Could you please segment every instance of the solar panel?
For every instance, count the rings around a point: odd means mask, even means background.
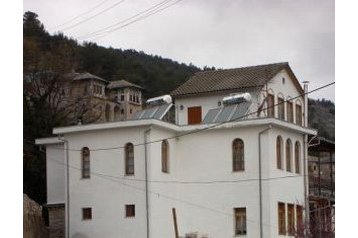
[[[234,111],[236,107],[236,105],[232,105],[224,107],[223,107],[220,113],[215,121],[216,122],[224,122],[229,120]]]
[[[135,112],[131,118],[132,119],[136,120],[139,119],[144,111],[138,111],[136,112]]]
[[[143,115],[138,119],[148,119],[152,118],[155,113],[159,108],[160,107],[151,107],[153,108],[145,109]]]
[[[230,120],[232,121],[235,120],[240,120],[248,118],[246,117],[248,116],[244,116],[247,114],[248,110],[252,103],[250,102],[246,102],[239,104]]]
[[[213,108],[215,109],[210,109],[205,116],[205,117],[202,122],[204,124],[208,124],[213,123],[221,109],[222,108]]]
[[[130,118],[134,120],[147,119],[156,119],[161,120],[164,116],[169,110],[173,105],[174,104],[164,104],[166,105],[157,106],[149,108],[146,109],[141,111],[138,111]]]
[[[167,104],[160,106],[153,116],[152,118],[154,119],[158,119],[159,120],[163,118],[164,116],[169,110],[173,105],[174,104]]]

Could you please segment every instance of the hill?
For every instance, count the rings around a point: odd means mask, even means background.
[[[316,100],[312,99],[309,99],[308,106],[308,110],[309,116],[308,120],[309,122],[309,126],[313,128],[318,129],[318,135],[326,138],[333,141],[335,140],[335,104],[329,100],[321,99]]]

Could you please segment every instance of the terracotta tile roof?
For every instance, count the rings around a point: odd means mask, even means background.
[[[78,80],[95,79],[100,80],[105,82],[109,82],[108,81],[102,78],[95,75],[91,74],[87,72],[82,73],[72,72],[68,75],[74,79],[72,80]]]
[[[298,86],[300,91],[302,89],[287,62],[279,63],[245,67],[239,68],[208,71],[201,71],[189,78],[189,80],[171,92],[172,97],[213,92],[226,91],[228,90],[262,86],[279,72],[283,69],[288,69],[289,74],[293,76],[296,86]]]
[[[141,86],[131,83],[125,80],[119,80],[115,81],[111,81],[108,86],[109,89],[119,88],[132,87],[138,88],[140,89],[144,89]]]

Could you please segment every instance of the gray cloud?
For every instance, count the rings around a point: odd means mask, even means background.
[[[192,63],[201,67],[206,65],[224,68],[228,68],[284,61],[288,61],[300,81],[310,80],[312,89],[329,82],[334,81],[334,46],[335,40],[334,17],[334,0],[269,0],[228,0],[224,1],[212,0],[184,0],[176,5],[150,17],[97,40],[97,44],[121,48],[132,48],[174,59],[180,62]],[[24,10],[31,10],[37,12],[45,26],[55,26],[86,10],[99,3],[98,0],[59,1],[37,0],[24,0]],[[88,33],[112,24],[132,15],[149,7],[160,1],[130,0],[78,27],[64,32],[67,35],[75,37]],[[315,93],[312,97],[319,98],[323,97],[334,100],[334,87]],[[109,0],[106,6],[113,4],[115,0]]]

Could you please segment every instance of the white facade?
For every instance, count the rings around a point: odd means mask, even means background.
[[[202,106],[202,119],[209,109],[218,107],[218,103],[227,93],[197,97],[176,99],[177,125],[155,120],[126,121],[58,128],[54,129],[54,134],[60,135],[68,143],[69,149],[68,157],[69,197],[66,201],[69,211],[68,237],[74,238],[95,237],[123,237],[128,238],[149,237],[153,238],[166,237],[174,237],[172,208],[176,208],[179,231],[181,236],[191,232],[199,232],[212,237],[260,237],[260,219],[259,154],[261,154],[262,210],[262,237],[286,237],[278,235],[278,202],[305,206],[304,188],[304,135],[317,133],[315,131],[301,126],[274,118],[258,118],[226,123],[214,128],[204,130],[208,125],[187,125],[186,108],[193,106]],[[286,97],[296,97],[300,94],[285,71],[281,71],[267,84],[267,88],[258,90],[256,94],[252,93],[253,101],[252,111],[257,110],[265,95],[266,90],[272,90],[276,96],[281,93]],[[283,170],[276,167],[276,140],[278,136],[282,137],[285,146],[287,138],[300,145],[299,173],[295,173],[294,146],[291,151],[292,172],[286,171],[286,150],[283,148]],[[66,164],[62,164],[62,172],[58,168],[59,164],[47,162],[49,203],[65,199],[65,189],[59,185],[58,175],[64,176]],[[232,144],[237,137],[244,141],[244,154],[245,170],[233,172]],[[234,208],[246,208],[246,235],[235,235],[235,225]],[[125,146],[128,142],[134,144],[134,175],[125,175]],[[90,149],[90,178],[81,178],[81,150],[84,146]],[[169,145],[169,173],[162,172],[162,159],[161,141],[167,137]],[[54,158],[65,163],[66,153],[62,150],[56,150],[47,145],[47,161]],[[92,208],[92,220],[82,220],[82,208]],[[125,205],[135,205],[135,217],[126,217]],[[148,181],[146,189],[146,159]],[[146,138],[150,143],[144,146]],[[259,149],[259,138],[262,145]],[[284,85],[281,77],[285,77]],[[301,96],[300,103],[304,103]],[[184,109],[179,109],[182,104]],[[149,228],[147,232],[147,220]]]

